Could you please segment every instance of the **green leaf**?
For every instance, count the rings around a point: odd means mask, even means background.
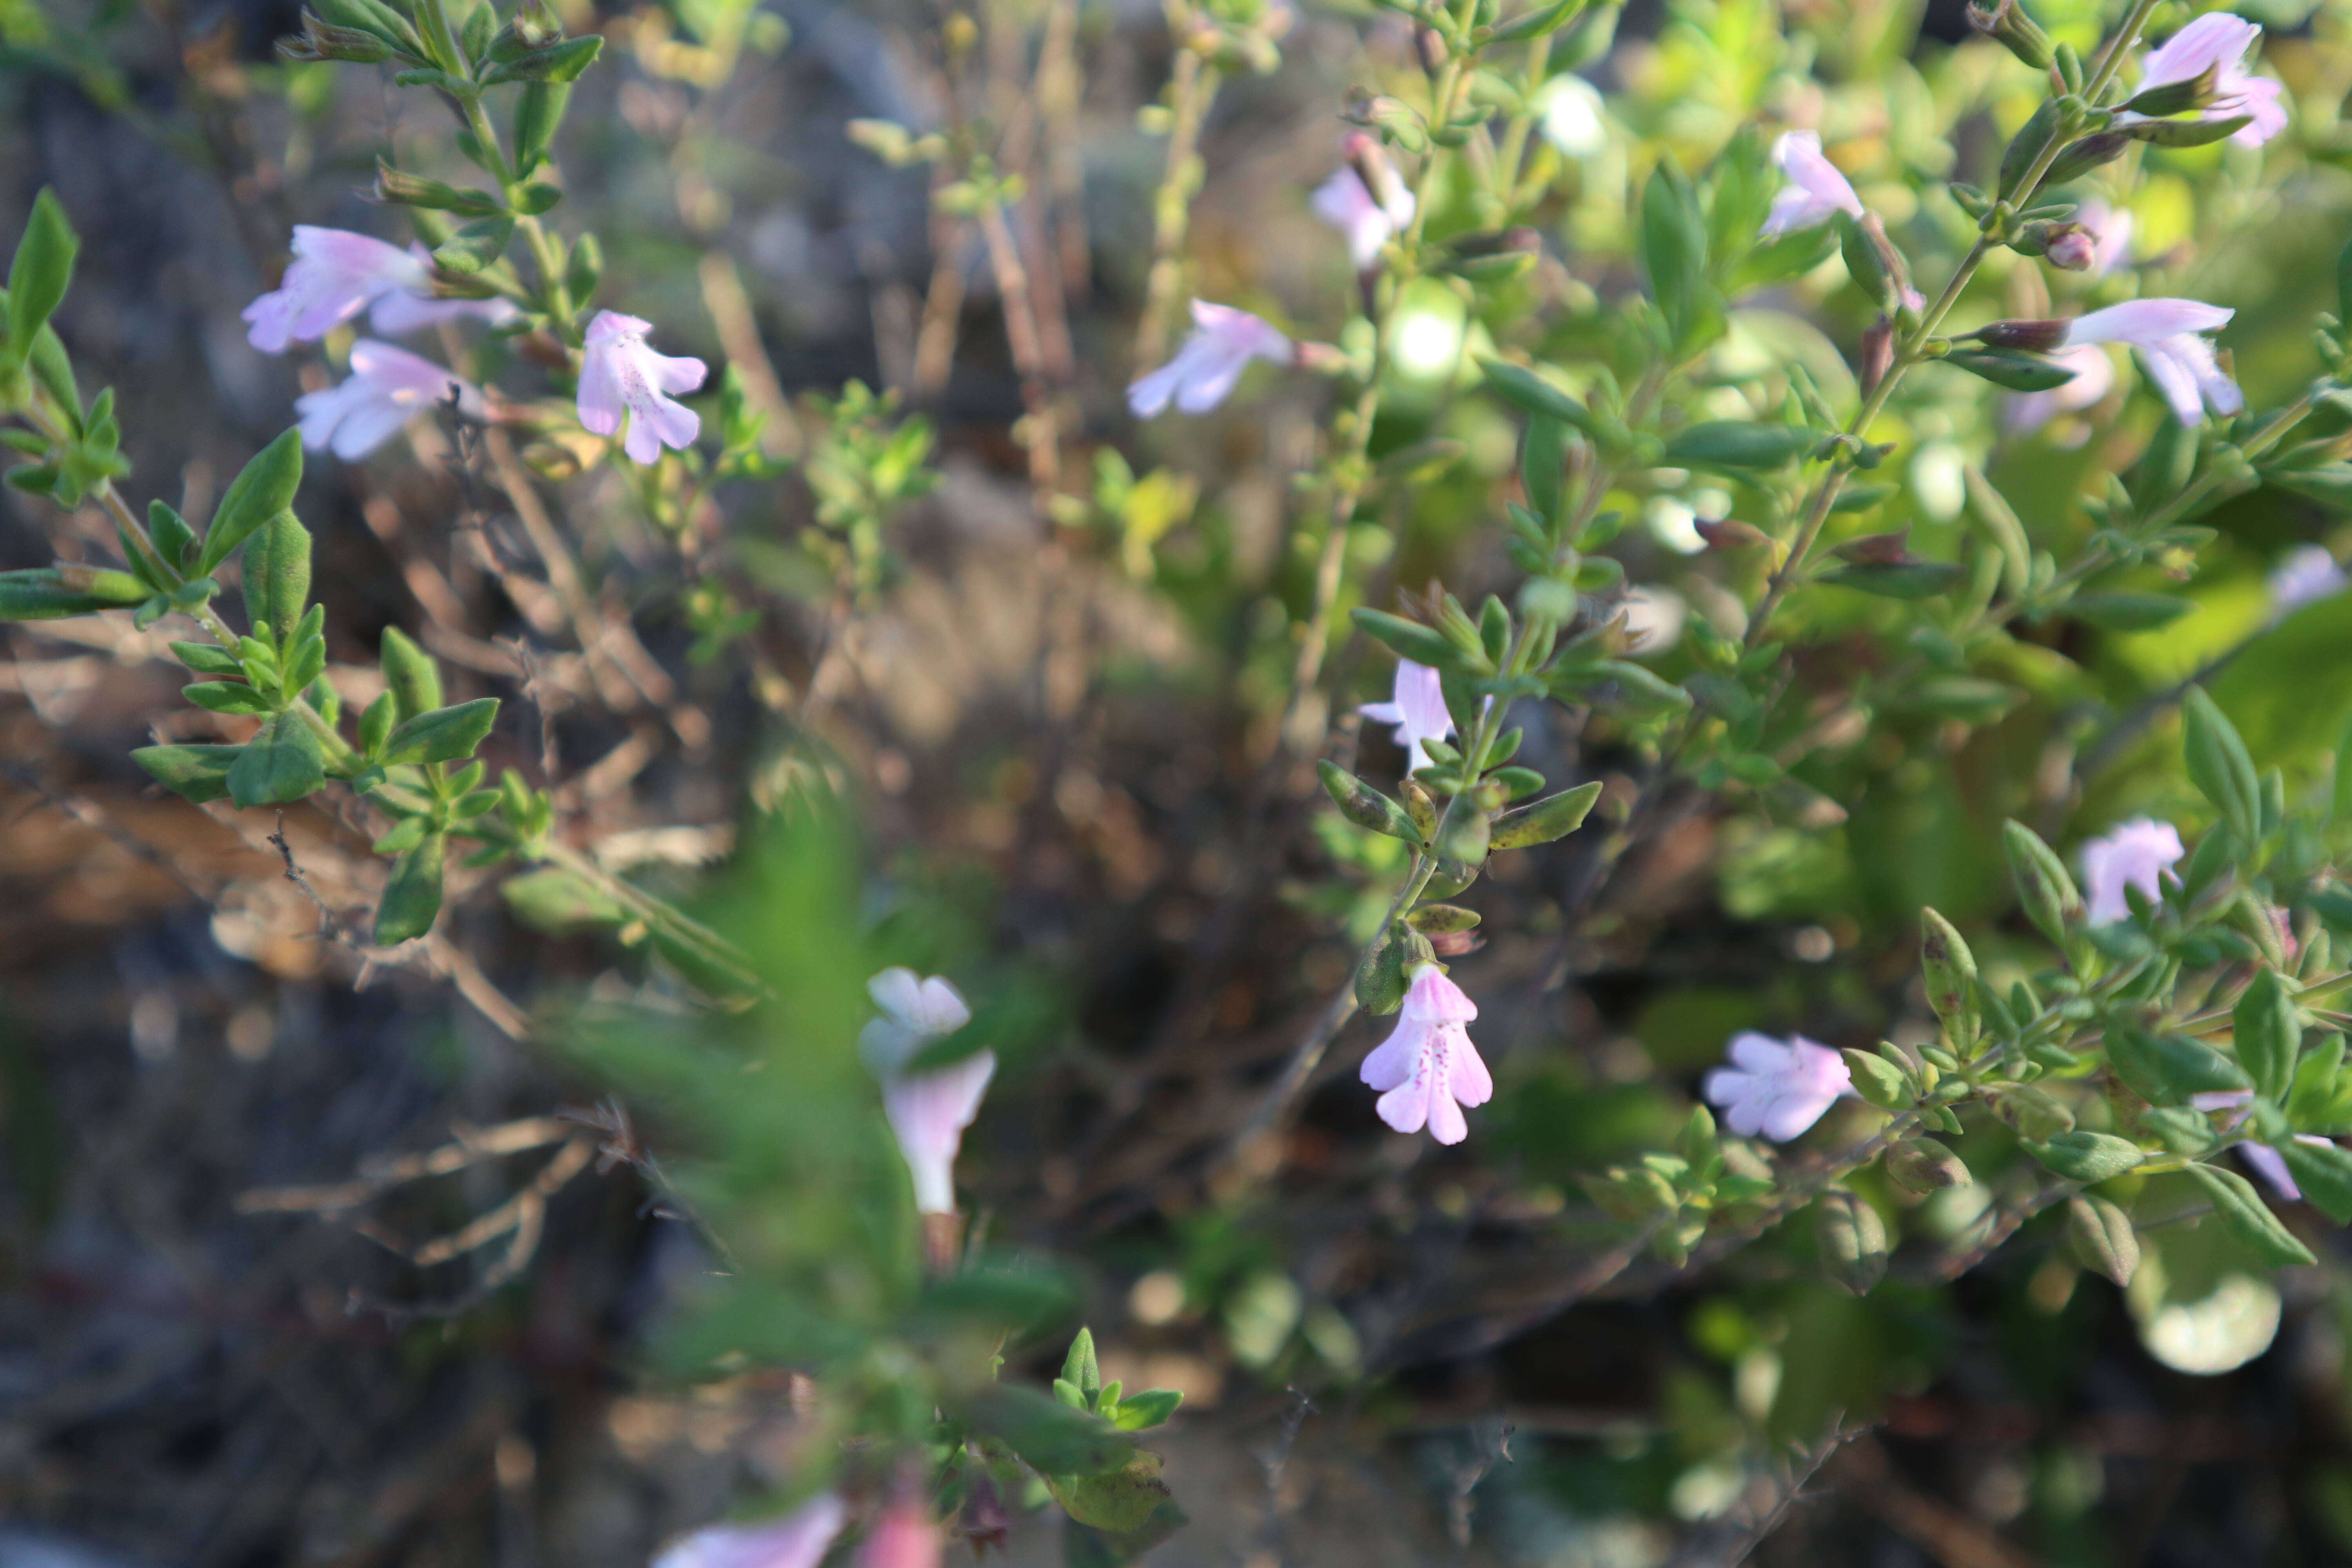
[[[325,784],[324,763],[317,737],[296,714],[283,711],[275,715],[245,744],[227,778],[230,798],[238,808],[302,800]]]
[[[1471,669],[1464,651],[1437,630],[1388,613],[1358,606],[1350,615],[1359,629],[1387,646],[1402,658],[1431,668],[1465,673],[1484,673]]]
[[[150,596],[147,587],[128,573],[82,567],[64,568],[48,567],[0,572],[0,621],[54,619],[138,605]]]
[[[289,511],[303,474],[303,457],[299,426],[285,432],[247,463],[228,488],[214,515],[190,575],[207,576],[257,530],[282,512]]]
[[[2077,595],[2066,603],[2066,613],[2102,629],[2132,632],[2158,628],[2179,618],[2193,607],[2187,599],[2165,594],[2117,592]]]
[[[2331,1142],[2309,1142],[2292,1138],[2274,1146],[2305,1198],[2341,1225],[2352,1221],[2352,1152]]]
[[[2063,862],[2032,830],[2013,819],[2005,822],[2003,829],[2004,852],[2024,911],[2044,936],[2053,943],[2063,945],[2072,923],[2084,918],[2084,902]]]
[[[387,692],[394,698],[395,721],[407,721],[443,706],[443,689],[436,661],[397,628],[387,626],[383,634],[380,647],[380,665]]]
[[[570,82],[541,80],[526,84],[514,110],[515,164],[518,177],[528,177],[545,159],[564,117],[572,88]],[[578,290],[574,298],[584,300],[591,290]]]
[[[248,619],[257,633],[279,642],[288,637],[307,608],[311,578],[311,537],[291,510],[281,510],[253,532],[244,546],[242,592]],[[308,681],[289,679],[289,689],[298,689]]]
[[[203,803],[223,798],[229,793],[228,775],[244,748],[238,745],[203,744],[192,745],[173,744],[141,747],[131,752],[131,758],[163,785],[194,803]]]
[[[1527,413],[1567,424],[1590,437],[1598,435],[1598,423],[1582,404],[1530,369],[1492,356],[1475,355],[1492,390]]]
[[[972,1395],[960,1413],[972,1427],[997,1437],[1038,1472],[1050,1477],[1105,1476],[1123,1469],[1137,1452],[1133,1439],[1094,1414],[1069,1409],[1050,1396],[1017,1384],[990,1384]]]
[[[1181,1405],[1183,1395],[1180,1391],[1151,1389],[1123,1396],[1113,1423],[1125,1432],[1145,1430],[1166,1423]]]
[[[1883,1110],[1894,1111],[1909,1109],[1916,1097],[1906,1073],[1879,1054],[1846,1047],[1840,1052],[1849,1067],[1851,1085],[1865,1101]]]
[[[151,539],[163,560],[176,572],[184,571],[193,560],[195,542],[194,532],[176,510],[160,500],[150,501],[148,512],[148,529]]]
[[[373,940],[380,946],[390,946],[427,933],[436,921],[442,902],[446,841],[443,834],[432,831],[414,847],[403,852],[395,862],[379,904]]]
[[[1490,838],[1490,848],[1497,851],[1553,842],[1580,827],[1601,793],[1601,782],[1593,781],[1508,812],[1495,820]]]
[[[1586,0],[1552,0],[1551,4],[1542,4],[1507,23],[1497,25],[1486,40],[1490,45],[1524,42],[1547,35],[1573,19],[1583,9]]]
[[[1922,967],[1927,999],[1957,1047],[1964,1052],[1979,1032],[1976,1002],[1978,970],[1971,950],[1954,927],[1932,908],[1922,910]]]
[[[1047,1484],[1058,1504],[1078,1523],[1114,1533],[1125,1533],[1141,1528],[1162,1505],[1171,1500],[1171,1489],[1159,1479],[1162,1462],[1158,1454],[1138,1451],[1122,1468],[1108,1475],[1077,1478],[1047,1477]]]
[[[1821,433],[1809,428],[1773,423],[1714,419],[1687,426],[1666,440],[1660,466],[1738,470],[1776,468],[1812,451],[1823,440]]]
[[[2068,1202],[2067,1233],[2070,1247],[2080,1265],[2105,1277],[2119,1287],[2128,1286],[2139,1265],[2140,1250],[2129,1213],[2105,1197],[2085,1194],[2074,1197]]]
[[[2011,391],[2024,393],[2046,391],[2063,385],[2074,379],[2075,371],[2042,356],[2012,350],[1984,348],[1955,348],[1937,362],[1969,373]]]
[[[10,353],[21,360],[28,360],[39,332],[68,292],[79,243],[53,189],[46,186],[37,195],[8,274],[7,320]],[[82,411],[77,402],[68,412],[78,420]]]
[[[1405,929],[1393,922],[1383,929],[1360,961],[1352,983],[1358,1003],[1367,1014],[1377,1016],[1395,1013],[1400,1007],[1408,984],[1402,971],[1409,950]]]
[[[1361,827],[1395,837],[1418,847],[1423,837],[1403,807],[1327,760],[1318,760],[1317,766],[1325,789],[1346,819]]]
[[[2234,1235],[2265,1262],[2274,1266],[2310,1265],[2316,1262],[2310,1251],[2285,1227],[2242,1176],[2205,1164],[2190,1164],[2186,1171],[2210,1200],[2215,1210]]]
[[[1843,1188],[1833,1187],[1822,1193],[1815,1205],[1815,1234],[1821,1262],[1831,1283],[1855,1297],[1867,1295],[1884,1276],[1887,1266],[1887,1238],[1883,1220],[1869,1203]]]
[[[2078,1130],[2062,1133],[2042,1143],[2026,1143],[2025,1148],[2042,1163],[2063,1177],[2087,1184],[2102,1183],[2137,1166],[2147,1157],[2143,1150],[2127,1140],[2103,1133]]]
[[[494,65],[480,76],[484,86],[512,82],[549,82],[568,84],[573,81],[597,58],[604,41],[600,35],[584,34]]]
[[[2240,1064],[2251,1077],[2256,1094],[2277,1103],[2286,1100],[2301,1048],[2302,1026],[2294,1001],[2277,973],[2266,967],[2259,970],[2236,1004],[2232,1013],[2234,1050]]]
[[[927,1283],[912,1310],[917,1323],[949,1328],[975,1328],[996,1332],[1026,1333],[1068,1317],[1077,1303],[1069,1280],[1055,1272],[983,1266]]]
[[[1706,287],[1707,241],[1705,222],[1689,181],[1669,155],[1660,158],[1644,188],[1641,205],[1638,252],[1644,279],[1676,345],[1684,343],[1701,313]]]
[[[242,681],[217,681],[193,684],[183,688],[181,694],[189,701],[210,711],[236,715],[250,715],[272,712],[277,705],[252,686]]]
[[[1095,1343],[1089,1328],[1081,1326],[1072,1339],[1060,1373],[1091,1401],[1102,1387]]]
[[[2177,1034],[2156,1035],[2118,1020],[2108,1031],[2106,1045],[2109,1068],[2134,1092],[2155,1106],[2181,1106],[2194,1094],[2234,1091],[2251,1088],[2250,1081],[2235,1062],[2195,1038]]]
[[[186,668],[198,674],[242,678],[243,667],[236,658],[226,650],[213,645],[174,641],[169,645],[174,654]]]
[[[2186,763],[2190,780],[2228,823],[2242,850],[2251,851],[2260,843],[2260,787],[2253,763],[2238,731],[2201,688],[2191,687],[2182,701]]]
[[[469,221],[433,251],[434,261],[449,272],[470,277],[502,258],[514,226],[513,216],[502,213]]]
[[[1406,918],[1407,923],[1414,930],[1428,935],[1450,934],[1472,930],[1480,923],[1481,917],[1478,912],[1442,903],[1426,903],[1413,910]]]
[[[494,726],[499,708],[499,699],[484,698],[420,714],[395,726],[386,741],[381,761],[385,765],[461,761],[470,756]]]
[[[562,867],[547,866],[512,877],[501,884],[500,892],[516,918],[533,929],[554,934],[584,928],[619,926],[628,918],[625,910],[607,894]]]
[[[1922,561],[1853,563],[1822,574],[1817,581],[1880,596],[1906,600],[1919,600],[1943,594],[1960,584],[1968,575],[1967,568],[1958,563]]]

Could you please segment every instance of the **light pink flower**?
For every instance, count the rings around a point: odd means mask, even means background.
[[[2092,236],[2092,251],[2086,270],[2092,278],[2104,278],[2129,261],[2136,222],[2130,210],[2114,208],[2095,196],[2079,205],[2073,219]]]
[[[352,374],[336,386],[302,395],[295,400],[304,446],[314,450],[330,448],[346,463],[360,460],[398,432],[411,418],[457,392],[459,412],[478,421],[485,414],[481,392],[462,378],[436,363],[393,345],[363,338],[353,344],[351,355]]]
[[[911,1489],[902,1489],[896,1494],[867,1533],[857,1553],[858,1568],[940,1568],[945,1542],[943,1531],[919,1496]]]
[[[830,1492],[818,1495],[792,1513],[772,1521],[745,1524],[716,1524],[693,1532],[672,1543],[655,1559],[653,1568],[815,1568],[845,1521],[845,1509],[841,1498]]]
[[[509,300],[434,299],[413,291],[404,286],[378,297],[370,313],[371,325],[377,333],[393,336],[405,335],[452,321],[476,318],[493,327],[509,321],[520,313]],[[431,256],[421,245],[412,243],[408,252],[421,264],[429,268]]]
[[[2073,369],[2073,379],[2047,391],[2012,395],[2005,400],[2003,425],[2014,434],[2029,434],[2047,425],[2052,419],[2093,406],[2106,395],[2116,382],[2114,365],[2105,351],[2094,343],[2059,350],[2050,356],[2058,364]]]
[[[2184,426],[2200,423],[2208,403],[2217,414],[2234,415],[2244,407],[2243,396],[2228,374],[2220,369],[2211,344],[2200,334],[2219,330],[2231,320],[2234,310],[2181,298],[2131,300],[2089,313],[2068,322],[2062,347],[2103,342],[2126,343],[2137,350],[2152,380]]]
[[[2247,69],[2246,57],[2259,44],[2263,30],[2258,25],[2227,13],[2210,13],[2194,19],[2145,58],[2139,90],[2196,79],[2210,70],[2215,72],[2214,100],[2200,111],[2200,118],[2210,122],[2250,115],[2252,121],[2232,134],[2231,141],[2256,148],[2287,127],[2288,116],[2281,99],[2283,83],[2253,75]],[[2141,121],[2150,117],[2127,112],[2117,117],[2119,124]]]
[[[1709,1102],[1726,1111],[1729,1129],[1742,1137],[1762,1136],[1779,1143],[1793,1140],[1811,1128],[1840,1096],[1852,1096],[1851,1070],[1840,1053],[1800,1035],[1784,1041],[1748,1030],[1737,1035],[1727,1047],[1731,1065],[1712,1069],[1702,1083],[1703,1094]]]
[[[1354,167],[1343,163],[1313,194],[1309,202],[1316,216],[1347,237],[1352,263],[1360,272],[1370,268],[1390,238],[1411,224],[1417,205],[1414,195],[1400,184],[1386,206],[1375,199]]]
[[[2281,619],[2305,605],[2339,594],[2352,582],[2331,552],[2320,545],[2307,543],[2294,547],[2284,553],[2267,579],[2273,621]]]
[[[2176,826],[2144,816],[2132,819],[2084,844],[2081,856],[2089,924],[2098,925],[2126,919],[2130,914],[2126,888],[2137,889],[2152,901],[2161,897],[2160,879],[2186,852]]]
[[[1863,216],[1864,206],[1850,182],[1822,153],[1820,135],[1812,131],[1792,131],[1782,133],[1770,153],[1773,163],[1791,183],[1776,194],[1759,234],[1767,238],[1828,221],[1835,212],[1843,211],[1858,218]]]
[[[1407,774],[1431,764],[1424,744],[1427,740],[1444,740],[1455,731],[1444,698],[1438,670],[1402,658],[1396,667],[1391,701],[1361,705],[1360,716],[1374,722],[1392,725],[1394,742],[1408,752]]]
[[[1361,1063],[1360,1080],[1381,1094],[1375,1107],[1382,1120],[1396,1131],[1412,1133],[1426,1128],[1439,1144],[1457,1144],[1468,1135],[1461,1108],[1485,1104],[1494,1090],[1491,1078],[1464,1026],[1477,1016],[1476,1005],[1433,963],[1423,963],[1414,970],[1394,1031]]]
[[[956,1211],[952,1173],[963,1130],[971,1123],[997,1064],[992,1051],[983,1050],[934,1070],[908,1074],[904,1067],[924,1046],[965,1026],[972,1015],[956,988],[943,977],[919,978],[909,968],[893,966],[872,977],[867,990],[883,1015],[866,1024],[859,1039],[860,1055],[882,1084],[886,1111],[911,1174],[919,1211],[950,1215]]]
[[[708,366],[698,358],[665,356],[650,349],[645,339],[653,329],[649,321],[607,310],[598,311],[585,335],[584,361],[578,385],[577,410],[582,425],[592,433],[610,437],[619,431],[625,415],[630,422],[623,449],[632,460],[643,465],[655,462],[665,446],[683,450],[692,445],[699,431],[699,416],[667,395],[697,391],[705,380]]]
[[[268,353],[283,353],[292,341],[313,341],[394,289],[418,295],[429,293],[433,285],[429,268],[407,251],[367,235],[309,226],[296,226],[291,233],[293,258],[278,289],[255,300],[243,312],[252,346]]]
[[[1127,389],[1129,406],[1138,417],[1150,418],[1165,410],[1171,402],[1183,413],[1198,415],[1213,410],[1230,394],[1251,359],[1264,359],[1276,363],[1291,363],[1295,351],[1288,338],[1264,320],[1249,311],[1195,299],[1190,307],[1196,327],[1167,364],[1138,379]]]

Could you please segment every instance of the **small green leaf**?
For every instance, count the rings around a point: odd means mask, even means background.
[[[53,189],[46,186],[37,195],[9,270],[7,305],[8,342],[17,357],[29,359],[36,339],[68,290],[79,242]],[[78,419],[81,412],[78,404],[69,411]]]
[[[499,700],[484,698],[420,714],[397,725],[387,738],[381,759],[383,765],[454,762],[468,758],[494,727]]]
[[[1883,1220],[1870,1204],[1847,1189],[1833,1187],[1824,1192],[1815,1203],[1815,1234],[1821,1262],[1830,1283],[1855,1297],[1867,1295],[1885,1275],[1887,1265],[1887,1238]]]
[[[1162,1462],[1158,1454],[1138,1451],[1120,1470],[1106,1475],[1079,1478],[1046,1477],[1052,1494],[1074,1521],[1097,1530],[1122,1534],[1140,1528],[1164,1504],[1172,1500],[1169,1487],[1159,1477]]]
[[[186,668],[198,674],[241,678],[244,672],[240,661],[226,649],[214,645],[174,641],[170,644],[173,652]]]
[[[502,257],[513,231],[514,217],[503,213],[468,221],[449,238],[436,247],[432,255],[436,263],[450,272],[465,276],[475,275]]]
[[[1318,771],[1326,790],[1341,813],[1351,824],[1393,837],[1418,847],[1423,839],[1409,814],[1392,800],[1327,760],[1318,760]]]
[[[1068,1348],[1061,1375],[1092,1400],[1102,1386],[1095,1344],[1089,1328],[1081,1326],[1076,1333]]]
[[[1898,562],[1852,563],[1822,574],[1817,581],[1884,597],[1917,601],[1943,594],[1960,584],[1968,575],[1967,568],[1956,563],[1913,560]]]
[[[2085,907],[2063,863],[2032,829],[2011,819],[2003,827],[2004,852],[2024,911],[2043,935],[2053,943],[2063,945],[2072,924],[2083,919]]]
[[[2303,1195],[2340,1225],[2352,1221],[2352,1152],[2331,1142],[2307,1142],[2297,1137],[2274,1145]]]
[[[230,797],[238,808],[302,800],[324,785],[325,780],[323,759],[317,737],[296,714],[282,711],[273,716],[244,746],[227,777]]]
[[[1480,922],[1481,917],[1478,912],[1442,903],[1426,903],[1413,910],[1406,918],[1407,923],[1414,930],[1428,935],[1450,934],[1472,930]]]
[[[273,712],[277,705],[255,688],[242,681],[218,681],[192,684],[182,689],[182,697],[199,707],[219,714],[249,715]]]
[[[1490,849],[1497,850],[1518,848],[1554,841],[1580,827],[1601,792],[1601,781],[1593,781],[1506,813],[1495,821],[1490,838]]]
[[[2260,841],[2260,787],[2252,759],[2236,729],[2201,688],[2190,687],[2182,702],[2186,760],[2190,780],[2227,821],[2242,850],[2252,851]]]
[[[2105,1181],[2138,1166],[2147,1157],[2144,1151],[2127,1140],[2103,1133],[2078,1130],[2062,1133],[2043,1143],[2026,1143],[2027,1150],[2041,1163],[2062,1176],[2090,1185]]]
[[[214,515],[190,574],[204,577],[222,564],[254,531],[291,507],[302,478],[303,461],[299,427],[289,429],[248,462],[228,488]]]
[[[147,586],[127,573],[83,567],[63,568],[48,567],[0,572],[0,621],[54,619],[139,605],[149,596]]]
[[[1847,1047],[1840,1052],[1849,1067],[1851,1083],[1858,1095],[1872,1105],[1891,1111],[1906,1110],[1916,1099],[1906,1075],[1879,1054]]]
[[[2105,1197],[2086,1194],[2069,1200],[2067,1229],[2069,1244],[2078,1262],[2120,1287],[2128,1285],[2138,1267],[2140,1252],[2134,1226],[2127,1212]]]
[[[1562,423],[1591,436],[1598,436],[1599,426],[1591,414],[1579,402],[1532,370],[1488,355],[1475,356],[1493,391],[1529,414]]]
[[[1145,1430],[1163,1424],[1170,1419],[1181,1404],[1183,1396],[1180,1391],[1151,1389],[1123,1396],[1113,1424],[1127,1431]]]
[[[1133,1439],[1096,1415],[1069,1409],[1045,1394],[1015,1384],[997,1383],[984,1385],[958,1412],[971,1426],[1000,1439],[1038,1472],[1050,1477],[1105,1476],[1123,1469],[1136,1452]]]
[[[562,867],[547,866],[509,878],[500,887],[501,895],[518,920],[536,930],[555,934],[585,928],[621,926],[628,914],[613,898]]]
[[[199,804],[223,798],[228,794],[229,773],[244,748],[238,745],[201,744],[195,745],[153,745],[132,750],[131,758],[159,783],[186,799]]]
[[[243,595],[248,619],[255,631],[273,641],[286,638],[308,606],[311,572],[311,540],[309,532],[290,510],[281,510],[255,530],[243,548]],[[299,689],[307,680],[289,679],[289,689]]]
[[[2309,1250],[2285,1227],[2242,1176],[2205,1164],[2190,1164],[2186,1171],[2210,1200],[2215,1210],[2234,1235],[2265,1262],[2274,1266],[2311,1265],[2316,1261]]]
[[[1954,348],[1938,362],[1969,373],[2011,391],[2027,393],[2053,390],[2074,380],[2077,371],[2038,355],[2005,349],[1979,348]]]
[[[2189,601],[2173,595],[2116,592],[2078,595],[2066,602],[2066,614],[2105,630],[2135,632],[2159,628],[2182,616],[2192,607]]]
[[[1350,613],[1359,629],[1384,644],[1403,659],[1432,668],[1468,672],[1465,652],[1437,630],[1385,612],[1360,607]]]
[[[379,904],[373,938],[378,946],[389,946],[426,934],[434,924],[441,905],[446,843],[444,834],[428,832],[416,846],[401,854],[394,865]]]
[[[380,647],[380,666],[388,693],[394,699],[394,721],[405,721],[443,706],[443,689],[436,661],[395,627],[387,627],[383,634]]]
[[[2259,970],[2232,1009],[2233,1047],[2239,1062],[2251,1078],[2256,1093],[2276,1103],[2285,1100],[2301,1048],[2302,1026],[2293,999],[2276,972],[2266,967]]]
[[[2109,1030],[2106,1044],[2109,1068],[2133,1091],[2154,1106],[2182,1106],[2194,1094],[2235,1091],[2251,1088],[2250,1081],[2235,1062],[2193,1037],[2174,1034],[2157,1035],[2119,1021]]]
[[[1776,468],[1815,449],[1823,438],[1819,431],[1780,424],[1717,419],[1687,426],[1666,440],[1661,462],[1663,466],[1739,470]]]

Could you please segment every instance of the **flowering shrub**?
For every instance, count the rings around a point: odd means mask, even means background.
[[[1971,6],[1966,39],[1922,42],[1906,13],[1677,0],[1640,40],[1599,0],[1382,0],[1368,16],[1307,16],[1276,0],[1170,0],[1151,197],[1113,309],[1072,326],[1096,269],[1079,116],[1094,8],[991,4],[905,36],[934,78],[928,109],[837,128],[865,177],[916,177],[936,269],[884,393],[830,381],[793,405],[713,224],[694,239],[719,373],[647,237],[597,232],[574,89],[627,69],[651,124],[703,117],[740,62],[753,14],[712,5],[612,17],[531,0],[311,0],[284,68],[325,93],[365,77],[439,117],[373,152],[376,234],[298,223],[280,279],[242,310],[251,350],[302,359],[310,381],[199,524],[131,468],[112,390],[84,397],[69,308],[79,250],[68,187],[32,201],[8,276],[0,384],[17,490],[62,558],[0,574],[0,616],[170,625],[187,704],[128,758],[191,809],[238,818],[304,811],[378,858],[363,931],[318,911],[360,975],[411,954],[608,1101],[563,1173],[625,1163],[700,1265],[665,1295],[643,1377],[706,1390],[782,1378],[790,1413],[744,1446],[740,1513],[667,1522],[660,1568],[923,1568],[1055,1515],[1072,1563],[1135,1562],[1216,1503],[1171,1484],[1186,1389],[1154,1387],[1119,1312],[1266,1387],[1407,1401],[1416,1370],[1475,1363],[1602,1296],[1674,1301],[1714,1369],[1688,1372],[1657,1485],[1610,1472],[1645,1563],[1683,1526],[1694,1561],[1737,1561],[1783,1527],[1815,1471],[1933,1381],[1926,1301],[1962,1275],[2005,1279],[2043,1320],[2113,1281],[2147,1352],[2184,1373],[2228,1372],[2268,1348],[2289,1289],[2331,1291],[2352,1192],[2352,1077],[2345,1069],[2352,697],[2340,514],[2352,505],[2352,257],[2342,234],[2340,7],[2284,44],[2250,17],[2166,5]],[[314,510],[377,464],[439,489],[453,545],[499,489],[538,563],[518,574],[481,548],[527,637],[499,694],[449,701],[437,647],[501,672],[455,625],[382,629],[369,671],[313,582]],[[1251,271],[1196,235],[1225,174],[1203,137],[1306,32],[1349,68],[1341,112],[1282,199],[1328,256]],[[708,873],[636,876],[614,828],[561,763],[541,655],[562,649],[574,700],[628,716],[627,771],[661,751],[719,789],[740,845]],[[989,448],[1018,474],[1019,607],[966,606],[917,520],[966,529]],[[491,873],[523,942],[585,938],[604,978],[507,1003],[446,915]],[[966,290],[985,281],[1002,321],[1003,440],[940,427]],[[914,747],[916,698],[972,664],[1032,632],[1000,717]],[[688,215],[722,193],[682,128],[662,176]],[[1500,1447],[1457,1468],[1444,1524],[1460,1543]],[[1247,508],[1279,513],[1281,542],[1249,563]]]

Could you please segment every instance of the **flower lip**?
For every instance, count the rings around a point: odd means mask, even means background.
[[[2126,889],[2135,889],[2153,902],[2162,898],[2162,880],[2186,852],[2178,830],[2172,824],[2143,816],[2127,820],[2106,834],[2085,842],[2081,850],[2087,921],[2096,926],[2127,919],[2131,913]]]
[[[1810,1129],[1839,1097],[1853,1095],[1851,1070],[1840,1053],[1800,1035],[1783,1041],[1750,1030],[1736,1035],[1727,1047],[1730,1065],[1710,1070],[1701,1086],[1705,1099],[1726,1111],[1727,1123],[1737,1135],[1786,1142]]]
[[[612,437],[627,422],[624,450],[631,460],[643,465],[655,462],[665,447],[683,450],[692,446],[700,432],[700,417],[671,395],[698,390],[707,376],[707,367],[699,358],[664,356],[646,344],[652,323],[609,310],[600,311],[588,328],[576,399],[577,413],[583,427],[596,435]]]
[[[1781,134],[1771,153],[1773,163],[1791,183],[1775,195],[1760,234],[1767,238],[1822,223],[1841,210],[1859,219],[1865,211],[1851,183],[1823,154],[1818,132],[1794,130]]]
[[[1246,310],[1196,299],[1190,304],[1195,328],[1166,364],[1137,379],[1128,389],[1129,405],[1136,416],[1146,419],[1162,412],[1172,403],[1181,412],[1197,415],[1214,409],[1230,395],[1251,359],[1289,363],[1296,357],[1292,342],[1270,323]]]

